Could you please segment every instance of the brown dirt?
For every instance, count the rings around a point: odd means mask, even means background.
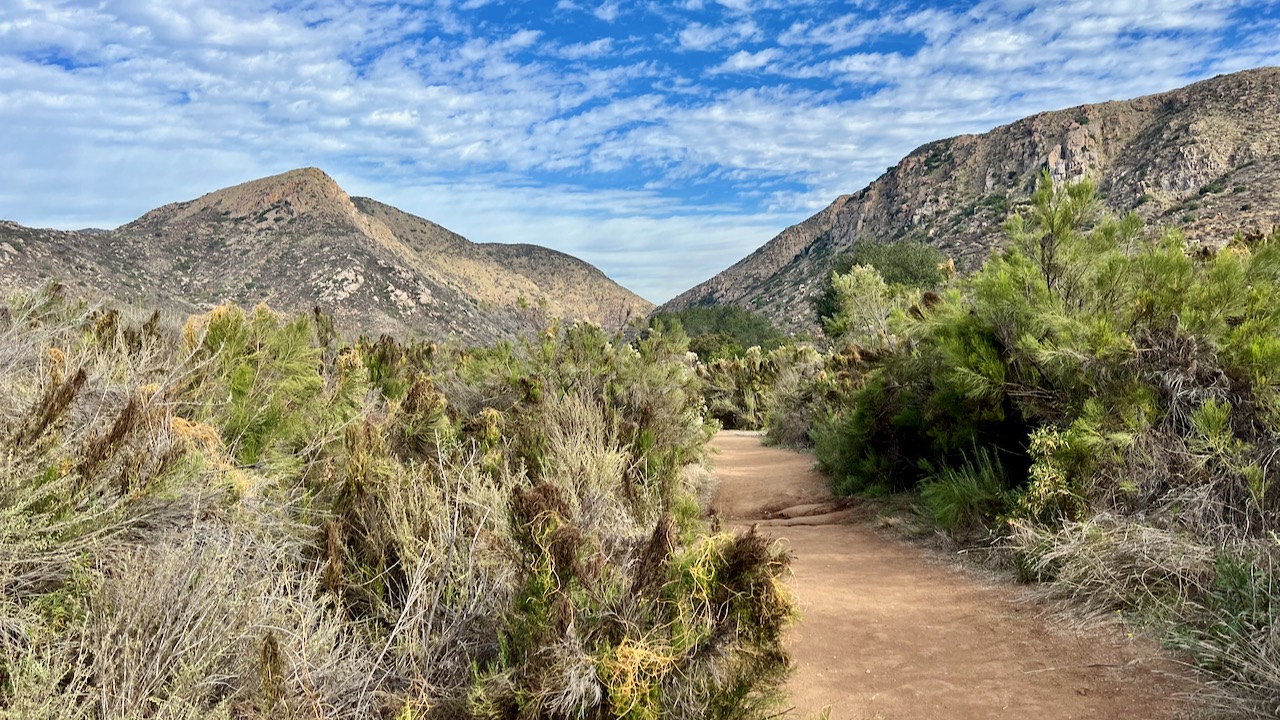
[[[755,523],[790,546],[793,557],[791,586],[802,614],[789,639],[796,670],[788,686],[794,708],[786,717],[810,719],[829,707],[831,719],[1008,718],[1060,719],[1075,718],[1178,718],[1192,715],[1187,697],[1197,689],[1191,673],[1146,638],[1127,636],[1121,627],[1054,622],[1042,606],[1024,599],[1017,585],[982,580],[950,564],[944,553],[883,536],[830,499],[827,478],[811,470],[811,455],[762,446],[756,434],[720,433],[712,443],[721,452],[714,459],[719,485],[712,507],[728,524]]]

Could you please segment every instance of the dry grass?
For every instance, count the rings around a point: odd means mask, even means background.
[[[1068,523],[1056,531],[1029,525],[1018,526],[1011,541],[1017,546],[1029,549],[1029,561],[1024,569],[1031,575],[1048,580],[1040,588],[1056,597],[1070,600],[1074,606],[1087,612],[1109,613],[1119,609],[1131,610],[1148,609],[1160,612],[1173,612],[1190,598],[1203,598],[1213,586],[1216,549],[1187,535],[1127,521],[1123,518],[1103,515],[1083,522]]]
[[[589,396],[579,392],[549,402],[543,411],[546,445],[540,476],[564,489],[571,505],[571,513],[585,529],[594,532],[606,531],[624,537],[634,538],[643,532],[642,525],[653,524],[661,504],[656,488],[647,488],[648,493],[628,494],[621,480],[627,473],[632,461],[621,440],[620,429]]]
[[[1274,718],[1280,710],[1276,700],[1280,682],[1280,548],[1273,538],[1262,541],[1237,541],[1226,545],[1182,529],[1164,529],[1106,513],[1084,522],[1069,523],[1057,530],[1019,526],[1010,540],[1024,560],[1023,571],[1044,581],[1035,587],[1039,595],[1065,603],[1072,613],[1084,612],[1098,619],[1119,611],[1165,637],[1167,643],[1190,654],[1205,673],[1207,690],[1199,700],[1234,717]]]
[[[406,352],[379,386],[368,370],[368,348],[336,348],[261,307],[249,314],[227,308],[179,330],[146,315],[136,322],[48,295],[15,301],[0,313],[0,676],[0,718],[162,718],[575,717],[603,716],[612,707],[657,708],[663,717],[757,717],[782,665],[773,635],[791,607],[774,585],[785,566],[768,552],[743,555],[723,536],[695,568],[676,559],[704,539],[690,485],[707,477],[683,466],[699,459],[706,434],[682,352],[611,346],[602,333],[572,330],[544,357],[493,354],[511,367],[448,368],[440,384]],[[680,603],[678,588],[695,581],[708,603]],[[652,648],[665,663],[639,662],[618,648]],[[454,395],[474,403],[474,416],[449,404]]]

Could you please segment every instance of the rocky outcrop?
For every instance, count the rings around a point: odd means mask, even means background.
[[[1058,182],[1092,178],[1108,206],[1116,212],[1134,211],[1156,226],[1179,226],[1193,241],[1223,243],[1238,231],[1265,231],[1280,223],[1280,68],[1264,68],[1211,79],[1174,91],[1131,100],[1082,106],[1039,114],[979,135],[964,135],[920,146],[860,192],[839,197],[823,211],[784,232],[725,271],[669,301],[662,309],[677,310],[700,304],[733,304],[760,312],[788,330],[816,331],[808,300],[836,255],[857,243],[916,238],[932,243],[964,269],[975,267],[1002,242],[1002,222],[1026,201],[1044,169]]]

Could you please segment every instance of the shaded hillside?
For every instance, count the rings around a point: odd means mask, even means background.
[[[963,267],[974,267],[999,244],[1001,224],[1010,212],[1025,201],[1045,168],[1057,180],[1094,179],[1107,205],[1118,211],[1134,210],[1151,224],[1181,226],[1192,240],[1229,238],[1236,229],[1265,231],[1280,223],[1280,68],[1264,68],[1209,79],[1168,93],[1042,113],[979,135],[964,135],[923,145],[860,192],[842,196],[813,217],[786,230],[735,265],[666,303],[664,311],[710,304],[733,304],[760,312],[788,330],[816,330],[808,302],[834,256],[858,242],[883,242],[912,237],[933,244]]]
[[[67,232],[26,228],[12,223],[0,223],[0,285],[27,288],[55,277],[77,290],[190,311],[229,301],[248,305],[263,301],[283,309],[323,308],[346,332],[381,333],[486,341],[537,328],[552,317],[590,320],[611,328],[620,326],[630,315],[646,313],[652,306],[579,259],[538,247],[479,245],[426,220],[369,199],[349,197],[330,177],[316,168],[306,168],[220,190],[191,201],[162,206],[111,232]]]

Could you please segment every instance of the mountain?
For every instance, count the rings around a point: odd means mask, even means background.
[[[790,331],[817,329],[808,301],[836,255],[857,243],[880,243],[915,237],[934,245],[963,268],[973,268],[1002,243],[1002,221],[1026,201],[1044,169],[1057,181],[1092,178],[1109,208],[1119,212],[1134,211],[1153,224],[1179,226],[1191,240],[1215,243],[1227,241],[1237,231],[1265,231],[1280,223],[1280,68],[1263,68],[1209,79],[1171,92],[1038,114],[978,135],[964,135],[922,145],[860,192],[840,197],[816,215],[787,229],[735,265],[667,302],[661,309],[675,311],[698,305],[732,304],[759,312]]]
[[[338,326],[348,333],[381,333],[486,342],[538,328],[552,317],[590,320],[612,329],[653,309],[651,304],[610,280],[596,268],[568,255],[532,245],[476,244],[436,224],[368,198],[350,197],[321,169],[305,168],[219,190],[192,201],[164,205],[115,230],[61,231],[29,228],[0,221],[0,287],[32,287],[54,277],[76,290],[124,300],[194,312],[226,301],[249,305],[264,302],[284,310],[307,310],[316,306],[333,315]]]

